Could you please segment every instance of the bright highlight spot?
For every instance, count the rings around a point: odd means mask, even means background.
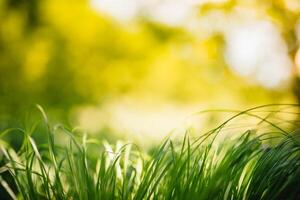
[[[129,20],[136,17],[140,14],[143,16],[148,17],[158,22],[173,26],[183,26],[189,21],[187,19],[196,18],[195,12],[199,6],[205,3],[223,3],[228,0],[164,0],[152,1],[130,0],[91,0],[91,6],[98,10],[100,12],[102,12],[112,16],[119,20],[123,21]]]
[[[245,76],[255,76],[258,82],[267,87],[271,88],[279,86],[289,78],[292,64],[288,56],[287,48],[276,27],[271,23],[267,21],[255,21],[234,27],[233,27],[226,32],[226,59],[231,68],[238,73]]]
[[[91,3],[92,7],[93,7],[101,12],[105,13],[114,17],[120,20],[129,20],[136,16],[138,12],[139,6],[138,1],[134,0],[91,0]]]
[[[192,126],[198,130],[202,124],[199,119],[191,117],[195,110],[200,110],[198,106],[184,106],[159,104],[153,105],[145,105],[133,101],[120,102],[107,105],[105,110],[97,107],[92,107],[82,108],[77,114],[80,127],[81,127],[91,133],[95,133],[107,125],[118,133],[125,135],[129,138],[142,144],[145,142],[149,144],[160,141],[173,131],[172,136],[174,136],[178,133],[182,134],[188,128]]]

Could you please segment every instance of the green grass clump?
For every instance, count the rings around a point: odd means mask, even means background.
[[[270,105],[250,109],[236,114],[216,128],[196,138],[192,138],[186,133],[182,141],[167,139],[150,153],[141,152],[136,145],[130,144],[123,145],[119,142],[113,145],[90,138],[85,135],[80,138],[76,137],[73,131],[60,126],[50,127],[45,115],[48,141],[46,145],[37,145],[33,138],[28,130],[19,130],[24,136],[24,141],[21,147],[17,152],[7,144],[3,138],[1,141],[1,149],[5,163],[0,169],[2,173],[9,171],[15,182],[16,190],[2,177],[0,181],[12,198],[33,200],[38,199],[132,199],[136,200],[147,199],[300,199],[300,137],[297,131],[298,127],[296,123],[286,118],[278,119],[278,113],[297,114],[293,112],[288,112],[281,108],[280,112],[276,110],[261,111],[262,108],[274,108]],[[239,134],[231,134],[224,136],[225,132],[233,132],[229,124],[236,119],[245,115],[256,120],[255,126],[243,127],[245,129]],[[62,131],[68,135],[68,140],[64,146],[55,144],[55,135],[58,130]],[[2,132],[1,138],[10,131]]]

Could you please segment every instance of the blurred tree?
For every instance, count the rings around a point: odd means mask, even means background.
[[[287,45],[290,58],[293,62],[292,69],[293,76],[292,79],[292,89],[296,98],[298,103],[300,103],[300,74],[295,63],[295,58],[297,51],[299,48],[299,38],[297,38],[297,26],[299,22],[300,12],[300,3],[295,0],[280,0],[276,1],[272,0],[262,0],[251,1],[243,0],[239,1],[233,0],[229,0],[222,3],[207,3],[200,7],[200,11],[201,15],[205,15],[211,11],[220,10],[227,13],[232,12],[238,7],[243,7],[254,8],[257,13],[259,13],[277,25],[280,30],[283,37]]]
[[[232,74],[224,61],[224,40],[221,34],[214,34],[204,39],[200,39],[182,27],[170,27],[144,18],[140,18],[124,24],[94,10],[88,1],[81,0],[72,1],[68,0],[1,0],[0,5],[0,109],[0,130],[16,122],[16,118],[32,105],[38,103],[44,106],[49,114],[64,123],[68,122],[70,114],[75,107],[83,105],[97,104],[114,99],[119,99],[125,96],[131,96],[135,98],[147,98],[151,100],[157,99],[167,102],[174,102],[186,104],[203,102],[207,105],[222,101],[222,105],[227,106],[226,102],[233,104],[239,104],[277,101],[286,96],[286,91],[270,91],[256,85],[249,86],[242,78]],[[230,1],[222,5],[207,4],[203,9],[222,9],[227,13],[241,1]],[[268,12],[277,21],[282,22],[282,26],[287,26],[285,22],[292,18],[291,26],[295,20],[294,13],[281,15]],[[286,9],[280,4],[270,4],[275,13]],[[287,41],[294,40],[291,33],[291,27],[282,27],[287,33]],[[259,7],[269,1],[255,1]],[[254,90],[257,96],[251,96]]]

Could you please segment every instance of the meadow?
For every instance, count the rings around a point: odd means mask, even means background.
[[[298,117],[298,105],[268,105],[253,108],[240,112],[232,111],[232,116],[213,129],[196,137],[190,136],[189,130],[180,138],[173,139],[169,137],[147,152],[135,144],[118,141],[114,144],[110,144],[106,141],[101,141],[84,134],[79,134],[61,125],[51,125],[43,109],[38,106],[43,117],[44,130],[48,139],[47,144],[37,144],[31,134],[37,125],[34,125],[28,130],[18,129],[19,133],[25,136],[20,149],[15,150],[4,140],[5,136],[14,129],[5,130],[1,134],[2,165],[0,169],[1,175],[1,184],[12,199],[79,199],[83,200],[92,199],[222,199],[300,199],[300,136],[298,131],[297,118],[290,120],[291,116]],[[68,139],[61,145],[56,144],[58,132],[66,135]],[[237,124],[236,119],[244,117],[248,120],[249,126],[232,126]],[[13,177],[13,183],[7,181],[3,174],[8,173]],[[251,118],[256,120],[252,126]]]
[[[247,200],[268,199],[300,199],[300,40],[300,0],[292,0],[129,0],[0,0],[0,200],[19,199],[31,200],[46,199],[96,200],[185,199],[189,200],[240,199]]]

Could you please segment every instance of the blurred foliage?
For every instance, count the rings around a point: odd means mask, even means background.
[[[155,101],[174,102],[186,104],[193,103],[202,103],[208,105],[242,105],[277,102],[287,99],[292,99],[288,89],[280,90],[267,90],[244,79],[231,72],[224,61],[224,41],[222,35],[216,34],[200,39],[184,29],[179,27],[172,27],[151,21],[145,18],[140,18],[124,24],[94,10],[87,0],[78,0],[74,1],[66,0],[0,0],[0,130],[17,122],[16,118],[22,116],[25,110],[37,103],[43,105],[50,115],[65,123],[69,123],[70,113],[74,107],[84,105],[100,105],[104,102],[129,96],[133,98],[148,99]],[[257,8],[263,7],[270,17],[281,25],[289,39],[291,33],[289,25],[295,24],[296,14],[289,13],[278,3],[271,1],[255,1]],[[202,12],[207,12],[211,9],[222,9],[229,12],[239,1],[230,1],[222,5],[208,4],[202,7]]]

